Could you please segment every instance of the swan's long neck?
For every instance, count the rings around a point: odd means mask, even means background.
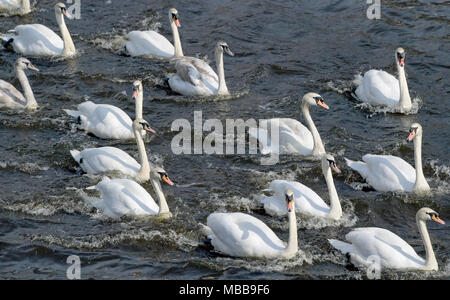
[[[22,69],[16,68],[16,75],[20,82],[25,96],[26,102],[26,108],[29,109],[34,109],[38,107],[38,105],[35,99],[34,94],[28,80],[24,70]]]
[[[164,193],[163,193],[160,181],[154,178],[152,178],[151,181],[153,187],[156,194],[158,198],[159,204],[159,210],[158,215],[165,215],[170,217],[171,216]]]
[[[30,1],[31,0],[22,0],[21,12],[22,14],[26,14],[30,12],[31,12]]]
[[[399,76],[398,81],[399,79],[400,98],[399,103],[398,105],[401,110],[405,110],[406,111],[411,109],[412,105],[407,82],[404,67],[402,67],[398,65],[398,70]]]
[[[302,102],[301,109],[305,119],[311,132],[313,137],[314,145],[312,155],[315,156],[319,156],[325,154],[325,150],[319,133],[311,117],[309,110],[309,106],[306,102]]]
[[[135,109],[136,119],[142,119],[143,117],[143,93],[141,92],[139,92],[137,98],[136,96],[135,105]]]
[[[178,28],[175,23],[176,22],[171,21],[171,27],[173,36],[175,52],[173,56],[180,57],[184,56],[182,49]]]
[[[227,88],[225,78],[224,67],[223,52],[216,51],[215,55],[216,57],[216,67],[217,67],[219,82],[217,95],[229,95],[229,92]]]
[[[328,167],[326,171],[325,169],[324,175],[327,185],[329,194],[330,202],[330,211],[327,216],[327,218],[335,220],[339,220],[342,215],[342,209],[338,195],[335,186],[333,178],[331,169]]]
[[[136,137],[136,141],[139,153],[141,166],[139,171],[136,175],[137,180],[140,181],[144,182],[149,180],[150,178],[150,167],[146,151],[144,142],[140,133],[139,130],[135,130],[134,133]]]
[[[288,212],[289,226],[289,235],[288,244],[285,250],[284,249],[283,257],[290,258],[294,256],[298,251],[298,243],[297,224],[295,212],[295,208],[290,212]]]
[[[68,56],[72,55],[76,53],[76,50],[70,34],[64,20],[64,18],[62,14],[57,14],[56,17],[57,22],[59,26],[62,37],[64,44],[64,48],[62,54],[62,56]]]
[[[423,241],[426,253],[426,257],[424,269],[427,270],[438,270],[438,266],[432,246],[432,245],[428,232],[425,221],[422,220],[417,217],[416,218],[417,225]]]
[[[417,135],[414,139],[414,153],[415,165],[416,179],[413,190],[416,191],[428,191],[430,188],[427,182],[423,173],[422,160],[422,156],[421,152],[422,148],[422,135]]]

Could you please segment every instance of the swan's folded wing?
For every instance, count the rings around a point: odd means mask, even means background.
[[[174,61],[176,61],[175,67],[177,71],[177,73],[183,81],[189,82],[193,85],[197,86],[201,84],[201,76],[199,72],[195,67],[193,64],[192,64],[187,60],[180,58]]]
[[[14,101],[16,101],[24,105],[26,104],[26,100],[24,97],[14,86],[7,82],[3,80],[0,80],[0,92],[1,92],[6,95],[5,96],[9,97]]]
[[[385,105],[395,105],[398,103],[400,96],[399,84],[397,79],[390,74],[384,71],[378,70],[371,70],[365,73],[363,85],[367,97],[372,104]]]

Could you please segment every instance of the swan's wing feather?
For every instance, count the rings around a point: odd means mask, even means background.
[[[277,128],[277,123],[279,130],[279,144],[280,152],[293,153],[297,153],[303,155],[307,155],[311,154],[314,146],[314,143],[312,135],[308,128],[298,121],[294,119],[286,118],[277,118],[269,120],[269,128]],[[271,131],[271,140],[274,141],[274,139]]]
[[[84,149],[78,156],[78,161],[85,172],[89,174],[97,174],[116,170],[133,177],[140,169],[140,164],[135,159],[119,148],[113,147],[102,147],[100,148],[92,148]]]
[[[19,108],[24,108],[26,105],[26,100],[22,94],[12,85],[6,81],[0,80],[0,107]]]
[[[190,83],[191,84],[196,86],[201,84],[201,76],[199,72],[196,68],[189,60],[183,58],[186,58],[184,57],[180,57],[182,58],[178,58],[174,61],[176,61],[175,67],[177,71],[177,73],[180,77],[183,80]]]
[[[175,51],[173,46],[165,37],[158,33],[154,31],[132,31],[125,36],[128,41],[124,44],[129,54],[133,56],[157,56],[164,57],[168,58],[173,57]]]
[[[44,25],[38,24],[29,24],[27,25],[19,25],[14,30],[16,34],[14,37],[13,46],[15,52],[22,53],[23,55],[38,56],[52,56],[61,54],[64,48],[64,42],[56,33]]]
[[[361,95],[363,99],[362,100],[372,104],[379,105],[395,105],[398,103],[400,96],[399,84],[397,79],[393,76],[385,71],[377,70],[370,70],[365,73],[361,87],[360,91],[357,90],[357,95]]]
[[[365,154],[362,159],[367,165],[369,170],[366,179],[367,182],[379,191],[411,191],[414,185],[416,176],[415,175],[415,170],[409,163],[398,157],[390,155],[379,155]]]

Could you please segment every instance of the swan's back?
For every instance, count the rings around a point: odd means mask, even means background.
[[[400,97],[399,81],[393,76],[385,71],[379,70],[370,70],[365,73],[361,83],[355,92],[358,97],[363,101],[375,105],[394,105],[398,104]]]
[[[173,57],[175,52],[173,45],[162,35],[154,31],[132,31],[125,36],[128,41],[124,44],[129,54],[133,56],[156,56],[168,58]]]
[[[160,209],[149,193],[141,186],[133,180],[125,179],[112,179],[105,178],[95,187],[102,192],[102,198],[94,202],[93,205],[102,211],[106,215],[113,218],[118,218],[124,215],[136,216],[137,215],[156,215]]]
[[[14,39],[13,44],[14,51],[29,56],[52,56],[59,55],[63,52],[64,46],[63,40],[53,31],[44,25],[38,24],[30,24],[26,25],[20,25],[15,28],[14,31],[16,35],[11,37]]]
[[[213,213],[207,217],[207,224],[213,234],[210,236],[212,244],[217,251],[231,256],[244,257],[277,257],[285,249],[285,245],[266,224],[250,215],[241,213]]]
[[[26,106],[26,100],[23,95],[23,94],[18,91],[14,86],[7,82],[3,80],[0,80],[0,108],[7,107],[5,108],[18,109],[25,108]]]
[[[384,267],[400,269],[411,268],[422,268],[425,264],[425,260],[419,256],[417,254],[411,246],[397,235],[386,229],[374,227],[370,227],[366,228],[356,228],[346,235],[346,240],[350,242],[358,255],[365,259],[366,259],[373,255],[377,255],[380,259],[380,262]]]

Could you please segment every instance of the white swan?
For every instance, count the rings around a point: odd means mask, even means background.
[[[332,174],[331,169],[338,173],[342,172],[337,167],[333,156],[328,154],[323,156],[321,161],[322,171],[326,181],[328,189],[330,201],[330,206],[327,205],[321,197],[308,187],[298,182],[279,180],[271,181],[269,190],[273,191],[275,195],[271,197],[264,197],[261,201],[267,214],[280,216],[286,214],[287,210],[283,204],[284,192],[287,189],[292,190],[294,192],[296,212],[314,216],[322,217],[327,219],[336,220],[340,219],[342,215],[342,210],[338,195],[335,187]]]
[[[355,93],[361,101],[374,105],[394,106],[398,108],[400,112],[405,112],[410,111],[412,106],[405,74],[405,52],[403,48],[398,48],[395,53],[395,57],[398,73],[398,80],[393,76],[386,72],[381,70],[370,70],[365,73],[364,77],[358,76],[355,80],[355,82],[358,86]]]
[[[159,201],[157,205],[151,195],[140,185],[134,181],[129,179],[113,179],[105,178],[94,187],[101,191],[102,197],[93,201],[92,205],[100,210],[105,215],[112,218],[119,218],[125,215],[130,216],[157,215],[162,218],[169,218],[173,216],[169,210],[160,182],[165,182],[166,184],[173,185],[173,183],[162,168],[154,168],[150,174],[150,180]]]
[[[280,257],[289,259],[295,256],[298,252],[297,229],[294,204],[294,195],[292,191],[286,190],[285,196],[288,213],[289,225],[289,237],[288,244],[283,243],[271,229],[264,223],[258,219],[247,214],[239,213],[214,213],[208,216],[207,221],[207,226],[203,226],[203,231],[211,241],[215,251],[232,256],[241,257],[249,257],[272,258]]]
[[[438,213],[429,208],[421,208],[416,215],[416,220],[424,245],[426,253],[426,258],[425,260],[417,254],[411,246],[397,235],[388,230],[376,227],[360,228],[356,228],[346,235],[346,240],[351,243],[348,243],[332,239],[328,239],[332,246],[345,254],[349,254],[351,263],[357,266],[368,266],[372,265],[374,258],[379,259],[380,267],[392,269],[407,270],[437,271],[438,267],[426,225],[425,221],[432,220],[441,224],[446,224],[438,217]]]
[[[133,129],[136,137],[136,141],[138,148],[140,160],[140,164],[131,156],[119,148],[113,147],[88,148],[81,151],[75,150],[71,150],[70,152],[72,156],[79,164],[83,171],[89,174],[95,174],[104,173],[112,171],[118,171],[124,174],[132,177],[138,182],[144,182],[150,180],[150,166],[148,160],[144,142],[141,133],[143,129],[153,133],[155,132],[144,119],[136,119],[133,123]]]
[[[27,14],[31,12],[30,0],[0,0],[0,15],[23,15]]]
[[[132,119],[122,110],[115,106],[107,104],[96,104],[90,101],[86,101],[78,105],[78,111],[65,109],[63,110],[71,116],[77,118],[78,126],[81,129],[93,134],[99,138],[108,139],[134,139],[135,137],[132,125]],[[133,84],[133,97],[135,100],[136,119],[142,119],[143,94],[142,81],[135,81]],[[146,133],[141,131],[143,136]]]
[[[286,154],[290,154],[311,155],[315,157],[320,157],[326,153],[319,133],[311,117],[309,110],[309,106],[320,106],[326,109],[329,109],[320,95],[315,93],[306,93],[301,102],[301,110],[310,130],[298,121],[294,119],[286,118],[277,118],[268,120],[266,129],[262,128],[249,128],[249,134],[260,142],[260,150],[262,154],[267,154],[271,152]],[[268,131],[269,128],[274,129],[278,136],[278,144],[276,144],[272,131]]]
[[[125,36],[126,41],[125,45],[126,51],[132,56],[157,56],[166,58],[170,58],[174,56],[183,56],[183,54],[178,28],[180,24],[178,16],[178,11],[174,8],[169,9],[169,18],[175,47],[162,35],[154,31],[132,31]]]
[[[169,78],[168,83],[172,90],[183,95],[190,96],[194,96],[229,95],[225,80],[223,58],[223,53],[234,56],[226,43],[222,41],[216,42],[215,53],[216,65],[219,77],[206,62],[197,58],[184,56],[173,58],[172,61],[174,62],[177,73]]]
[[[7,35],[2,38],[4,47],[27,56],[61,56],[66,57],[76,54],[76,50],[71,37],[64,20],[64,15],[68,18],[72,18],[70,14],[67,11],[65,4],[61,3],[55,4],[55,16],[61,32],[62,39],[53,31],[44,25],[38,24],[34,24],[20,25],[11,30],[12,35]]]
[[[345,158],[348,166],[359,173],[375,190],[383,192],[392,191],[401,191],[421,193],[431,190],[423,174],[421,149],[422,141],[422,126],[416,122],[411,125],[408,141],[414,140],[414,150],[415,168],[401,158],[396,156],[386,155],[377,155],[367,154],[363,156],[363,162],[358,161],[356,162]]]
[[[0,80],[0,108],[19,109],[27,109],[31,110],[35,109],[39,106],[36,101],[32,90],[24,70],[28,69],[36,71],[40,70],[33,66],[29,60],[25,58],[19,58],[16,62],[15,67],[16,75],[21,85],[24,92],[25,96],[20,93],[16,88],[6,81]]]

